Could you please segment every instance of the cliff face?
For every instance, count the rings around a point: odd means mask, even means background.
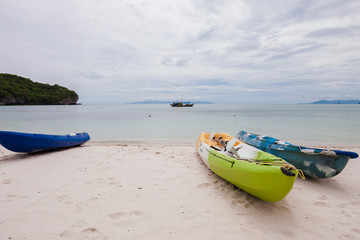
[[[58,84],[53,85],[45,84],[34,82],[29,79],[25,78],[15,75],[3,73],[0,73],[0,105],[69,105],[76,104],[78,100],[78,95],[73,91],[61,86],[57,85]]]

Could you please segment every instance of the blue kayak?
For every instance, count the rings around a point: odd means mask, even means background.
[[[316,148],[305,147],[292,144],[267,136],[254,134],[244,131],[240,131],[237,136],[238,139],[250,145],[274,155],[283,159],[297,168],[302,170],[308,176],[319,178],[327,178],[335,176],[341,172],[344,169],[350,158],[357,158],[358,154],[354,152]]]
[[[83,144],[89,140],[90,138],[89,134],[85,132],[83,133],[75,133],[64,135],[53,135],[39,134],[27,133],[4,131],[0,131],[0,144],[6,148],[11,151],[18,152],[26,153],[42,151],[52,150],[69,147],[78,146]]]

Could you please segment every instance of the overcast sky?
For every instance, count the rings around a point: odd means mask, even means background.
[[[82,103],[122,103],[147,100],[173,100],[177,99],[211,101],[218,103],[300,103],[318,100],[360,99],[360,0],[354,0],[147,0],[0,0],[0,72],[14,74],[29,78],[37,82],[61,85],[76,91]]]

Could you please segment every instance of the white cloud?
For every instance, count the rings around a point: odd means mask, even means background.
[[[193,0],[155,1],[134,0],[130,1],[105,1],[85,0],[63,1],[51,0],[47,1],[1,0],[0,5],[0,72],[8,72],[28,77],[35,81],[64,85],[77,91],[82,102],[126,102],[144,99],[159,99],[181,97],[183,93],[208,99],[222,93],[221,102],[234,102],[235,96],[244,96],[249,103],[269,103],[270,99],[275,103],[296,103],[322,95],[335,96],[339,88],[349,98],[358,98],[360,45],[359,40],[360,4],[357,0],[349,1],[334,0],[330,1],[287,1],[283,0],[269,1],[262,0],[248,1]],[[219,96],[212,100],[219,103]],[[245,101],[239,97],[239,102]]]

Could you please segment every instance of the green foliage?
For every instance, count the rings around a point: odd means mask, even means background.
[[[35,105],[39,104],[43,105],[52,104],[63,104],[64,99],[70,99],[71,104],[75,104],[78,99],[78,95],[73,91],[61,86],[57,85],[58,84],[53,85],[45,84],[34,82],[32,80],[15,75],[4,73],[0,73],[0,99],[15,99],[15,104],[24,104]]]

